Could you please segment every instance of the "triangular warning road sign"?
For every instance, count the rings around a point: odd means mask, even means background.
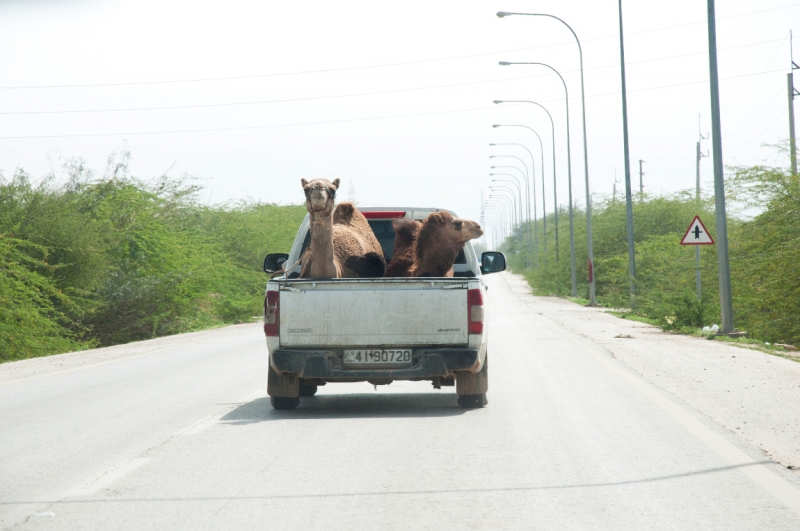
[[[682,245],[711,245],[716,244],[704,225],[698,216],[695,217],[683,237],[680,243]]]

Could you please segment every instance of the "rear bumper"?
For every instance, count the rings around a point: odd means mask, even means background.
[[[384,369],[371,368],[357,369],[342,368],[341,351],[331,350],[276,350],[272,353],[270,361],[274,370],[281,374],[286,373],[298,374],[302,378],[315,378],[339,381],[377,379],[408,380],[450,376],[455,371],[465,371],[474,372],[480,369],[479,350],[464,348],[447,348],[443,349],[414,349],[414,365],[406,368]]]

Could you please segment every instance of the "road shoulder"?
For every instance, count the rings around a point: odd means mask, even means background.
[[[622,319],[612,315],[604,308],[588,308],[560,298],[534,296],[530,287],[520,275],[504,274],[504,278],[513,292],[533,311],[603,347],[613,357],[657,386],[677,396],[742,439],[762,449],[771,459],[797,472],[800,465],[800,376],[800,363],[754,350],[696,337],[668,333],[648,324]]]

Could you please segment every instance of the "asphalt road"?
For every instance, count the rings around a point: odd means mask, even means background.
[[[273,411],[265,395],[267,362],[265,341],[259,325],[244,325],[121,348],[40,359],[0,367],[0,527],[6,529],[650,529],[800,529],[800,479],[691,406],[625,367],[608,349],[526,304],[508,274],[489,276],[490,379],[489,406],[478,411],[458,408],[454,388],[435,390],[425,382],[398,382],[375,389],[369,384],[329,384],[294,411]]]

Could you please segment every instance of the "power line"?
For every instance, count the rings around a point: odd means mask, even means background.
[[[466,86],[536,78],[551,75],[542,73],[534,75],[490,80],[409,88],[334,95],[315,96],[302,98],[294,98],[271,100],[261,100],[245,102],[232,102],[188,105],[97,109],[58,110],[48,111],[14,111],[0,112],[0,115],[44,115],[112,112],[128,112],[174,110],[257,105],[262,104],[283,103],[363,96],[378,95]],[[646,63],[705,54],[705,51],[631,62],[627,65]],[[736,49],[787,40],[783,38],[720,49],[719,51]],[[587,71],[618,67],[618,64],[611,64],[584,69]],[[577,72],[579,70],[566,70],[565,73]]]
[[[260,74],[236,76],[226,76],[173,80],[139,81],[110,83],[76,84],[33,85],[23,86],[0,86],[0,90],[22,90],[68,88],[95,88],[125,86],[134,86],[190,83],[253,79],[286,76],[315,74],[400,66],[464,59],[493,55],[574,44],[573,41],[548,45],[466,55],[371,65],[278,73]],[[705,20],[628,33],[625,35],[636,35],[707,23]],[[796,3],[788,5],[719,18],[716,20],[724,20],[795,7],[800,3]],[[586,39],[582,42],[588,42],[619,38],[615,35]]]
[[[97,137],[120,136],[131,136],[159,134],[173,134],[251,130],[299,126],[322,125],[342,123],[425,116],[492,109],[496,109],[496,106],[441,111],[372,117],[313,122],[305,122],[281,124],[199,129],[175,130],[139,132],[105,133],[70,134],[58,135],[6,136],[0,136],[0,140],[60,138]],[[708,83],[707,80],[691,82],[632,90],[628,90],[628,93],[654,90],[696,84]],[[727,80],[764,74],[764,72],[723,78],[719,80]],[[618,92],[612,92],[603,94],[587,95],[586,98],[603,97],[620,94]],[[561,100],[546,100],[542,103],[561,101]],[[772,72],[781,72],[784,70],[776,70]]]

